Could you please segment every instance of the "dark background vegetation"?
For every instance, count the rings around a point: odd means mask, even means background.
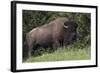
[[[70,19],[75,21],[78,25],[78,30],[77,28],[78,35],[78,39],[76,43],[74,43],[74,47],[78,47],[83,48],[87,46],[88,46],[92,45],[90,44],[91,40],[90,37],[91,37],[90,33],[91,31],[90,27],[91,29],[91,22],[90,24],[91,20],[91,14],[89,13],[79,13],[65,12],[58,12],[44,11],[35,11],[27,10],[23,10],[23,44],[25,40],[25,34],[34,28],[48,23],[58,17],[68,17]]]

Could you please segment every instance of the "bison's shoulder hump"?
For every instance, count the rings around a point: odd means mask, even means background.
[[[55,19],[57,20],[55,21],[66,21],[70,20],[66,17],[60,17]]]

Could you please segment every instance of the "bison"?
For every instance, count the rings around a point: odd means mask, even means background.
[[[52,49],[56,49],[58,47],[62,45],[68,45],[70,43],[74,42],[76,40],[77,36],[77,31],[78,23],[77,25],[74,21],[67,19],[69,18],[63,17],[59,17],[47,24],[45,24],[41,26],[34,28],[26,34],[26,40],[25,42],[27,46],[26,51],[24,47],[23,51],[24,49],[24,56],[26,55],[25,51],[27,52],[27,56],[30,57],[32,54],[32,50],[36,49],[38,47],[43,47],[43,48],[47,47],[51,47]]]

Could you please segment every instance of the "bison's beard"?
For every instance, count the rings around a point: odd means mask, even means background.
[[[78,33],[74,32],[70,34],[65,38],[64,39],[64,44],[66,45],[73,44],[77,39],[77,34]]]

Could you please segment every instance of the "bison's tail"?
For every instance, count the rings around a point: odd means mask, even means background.
[[[28,46],[26,40],[23,44],[23,48],[22,52],[23,53],[22,56],[23,54],[22,58],[23,56],[23,61],[25,61],[27,59],[28,55]]]

